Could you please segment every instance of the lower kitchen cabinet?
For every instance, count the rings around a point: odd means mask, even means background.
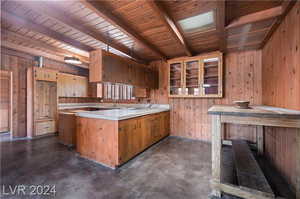
[[[127,161],[153,144],[157,142],[168,135],[170,131],[169,119],[169,112],[163,112],[157,114],[149,115],[132,119],[124,120],[119,122],[119,153],[119,164],[125,163]]]
[[[61,143],[68,146],[75,146],[76,144],[76,117],[74,112],[61,112],[63,113],[59,113],[58,129],[59,141]]]
[[[170,115],[169,111],[143,116],[119,121],[99,119],[81,117],[77,117],[76,122],[76,132],[77,140],[76,149],[80,155],[86,158],[91,159],[107,166],[114,168],[126,162],[150,146],[169,135],[170,129]]]

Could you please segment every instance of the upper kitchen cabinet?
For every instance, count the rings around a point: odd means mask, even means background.
[[[222,81],[223,81],[222,76],[223,72],[222,67],[222,55],[221,53],[217,53],[215,54],[207,55],[203,57],[201,64],[202,64],[200,68],[202,69],[201,73],[200,84],[202,88],[201,91],[201,95],[207,97],[222,97],[223,90],[223,86]]]
[[[129,59],[121,57],[105,51],[101,50],[96,50],[91,52],[90,53],[90,58],[89,81],[92,82],[106,82],[117,83],[128,84],[142,88],[147,88],[154,89],[158,88],[158,72],[150,69],[145,66],[147,65],[137,63]]]
[[[58,89],[58,97],[88,97],[88,79],[87,77],[79,76],[63,73],[58,73],[57,85]]]
[[[169,96],[172,97],[222,97],[222,76],[223,72],[222,69],[222,52],[212,52],[214,53],[205,54],[193,57],[186,57],[174,59],[168,61],[169,67]]]
[[[183,62],[181,61],[176,61],[174,62],[169,62],[169,94],[173,96],[177,96],[182,95],[183,91]]]

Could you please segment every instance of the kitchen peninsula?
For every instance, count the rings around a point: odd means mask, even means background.
[[[109,110],[89,111],[78,112],[76,122],[76,151],[83,157],[95,161],[111,168],[115,168],[126,162],[156,142],[169,135],[170,129],[170,115],[168,105],[157,105],[147,106],[127,107]]]

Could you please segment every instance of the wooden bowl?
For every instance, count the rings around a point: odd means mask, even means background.
[[[250,108],[249,105],[250,102],[248,101],[234,101],[234,102],[237,106],[238,108],[243,109],[249,109]]]

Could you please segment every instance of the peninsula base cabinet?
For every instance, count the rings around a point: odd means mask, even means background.
[[[95,161],[112,168],[115,168],[131,159],[135,156],[163,138],[169,135],[170,129],[170,115],[169,111],[164,112],[138,117],[119,121],[99,119],[81,117],[77,117],[76,121],[77,151],[82,157]]]

